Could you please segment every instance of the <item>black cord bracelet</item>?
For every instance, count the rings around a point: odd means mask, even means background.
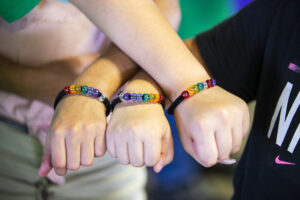
[[[173,115],[176,108],[182,101],[192,96],[197,93],[201,92],[201,91],[215,86],[216,84],[216,80],[214,79],[210,79],[203,82],[197,83],[197,84],[190,87],[186,90],[182,92],[180,96],[177,97],[174,101],[169,107],[167,111],[168,114]]]
[[[111,105],[111,110],[113,111],[115,107],[118,103],[125,102],[129,102],[154,103],[160,103],[162,106],[164,110],[165,108],[165,99],[163,95],[157,94],[150,94],[144,93],[146,94],[136,93],[126,93],[120,92],[117,98],[113,99]]]
[[[111,110],[111,105],[108,99],[97,89],[92,88],[92,87],[77,85],[69,85],[71,86],[66,86],[64,89],[59,92],[55,99],[54,104],[54,110],[63,97],[69,94],[77,94],[84,95],[89,97],[96,98],[101,102],[103,103],[106,109],[106,116],[108,116],[110,114]]]

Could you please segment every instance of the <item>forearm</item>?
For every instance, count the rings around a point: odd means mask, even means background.
[[[85,84],[94,87],[98,89],[109,98],[120,88],[122,84],[130,78],[138,69],[136,64],[117,47],[112,44],[104,55],[85,70],[73,83],[76,84]]]
[[[128,55],[132,58],[147,72],[153,77],[164,90],[171,99],[175,99],[179,92],[189,86],[194,84],[200,80],[204,80],[208,78],[208,74],[194,57],[187,49],[176,33],[164,18],[152,1],[146,0],[129,0],[125,1],[113,0],[88,0],[84,1],[78,0],[70,0],[80,9]]]
[[[63,65],[74,65],[73,61],[71,62],[61,62],[57,63],[57,62],[49,64],[43,67],[32,67],[19,65],[8,60],[0,56],[0,89],[9,92],[22,96],[29,99],[37,99],[42,101],[50,105],[52,105],[55,97],[61,87],[74,79],[74,73],[65,73]]]
[[[134,93],[147,93],[162,94],[162,91],[158,85],[145,71],[141,70],[139,70],[130,80],[126,85],[123,92]]]

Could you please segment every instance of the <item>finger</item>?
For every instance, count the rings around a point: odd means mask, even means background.
[[[154,167],[154,171],[157,173],[159,173],[163,168],[163,167],[167,165],[173,160],[174,154],[173,138],[172,137],[170,132],[170,136],[168,136],[162,139],[161,157],[160,158],[158,162]]]
[[[218,159],[221,160],[225,160],[230,157],[230,155],[232,147],[232,130],[231,128],[226,126],[227,127],[223,127],[216,130],[215,134],[215,138],[217,146],[218,152]]]
[[[120,163],[125,165],[129,164],[128,148],[127,142],[120,142],[116,144],[116,148],[117,158],[118,159]]]
[[[85,141],[85,142],[81,144],[81,161],[80,161],[82,166],[91,166],[93,164],[94,156],[94,142],[93,142],[94,140],[90,141]]]
[[[143,142],[131,141],[129,141],[128,146],[129,160],[132,165],[136,167],[140,167],[144,165],[144,157],[143,159],[144,151],[144,146]]]
[[[54,136],[51,142],[51,157],[52,165],[57,175],[58,175],[62,176],[66,174],[66,153],[65,138],[64,138],[61,136]]]
[[[66,140],[67,158],[67,168],[74,171],[79,169],[80,165],[80,143],[79,138],[75,138],[70,135],[71,136],[67,136]]]
[[[94,142],[94,147],[95,155],[96,157],[100,157],[104,155],[106,151],[106,146],[105,129],[105,125],[103,125],[99,123],[100,124],[96,124],[95,129],[96,127],[95,133],[96,131],[96,136]]]
[[[250,122],[250,120],[249,111],[247,107],[246,112],[244,116],[242,124],[243,122],[243,127],[242,130],[243,128],[242,132],[243,136],[244,139],[247,135],[249,130]]]
[[[41,177],[44,177],[50,172],[52,168],[51,161],[50,146],[48,142],[47,142],[45,147],[44,150],[42,161],[39,171],[39,174],[37,174]]]
[[[192,145],[195,156],[194,158],[202,165],[205,167],[210,167],[216,164],[218,156],[218,150],[213,132],[211,131],[204,131],[193,137]]]
[[[144,161],[147,167],[153,167],[159,160],[161,152],[161,140],[159,139],[155,139],[153,138],[152,140],[144,141]]]
[[[113,137],[112,133],[109,128],[108,128],[105,135],[107,150],[111,157],[116,158],[117,156],[115,145],[114,141],[114,137]]]
[[[242,122],[241,122],[237,124],[235,128],[232,129],[232,148],[231,153],[235,153],[238,152],[242,144],[242,139],[243,135],[242,128]]]

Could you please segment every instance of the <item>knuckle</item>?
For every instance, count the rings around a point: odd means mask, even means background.
[[[93,164],[93,159],[88,159],[90,160],[85,160],[81,162],[81,165],[84,166],[92,166]]]
[[[158,158],[153,156],[152,158],[148,159],[146,159],[145,163],[148,167],[152,167],[158,162]]]
[[[79,170],[80,166],[79,164],[70,164],[69,166],[68,164],[68,169],[74,171],[75,171]]]
[[[207,167],[211,167],[217,163],[217,158],[211,156],[207,156],[203,157],[200,156],[198,159],[199,161],[203,166],[209,168]]]

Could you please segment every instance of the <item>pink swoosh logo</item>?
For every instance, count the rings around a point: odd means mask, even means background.
[[[281,155],[278,155],[275,159],[275,163],[281,165],[296,165],[296,163],[292,163],[280,160],[279,157]]]

